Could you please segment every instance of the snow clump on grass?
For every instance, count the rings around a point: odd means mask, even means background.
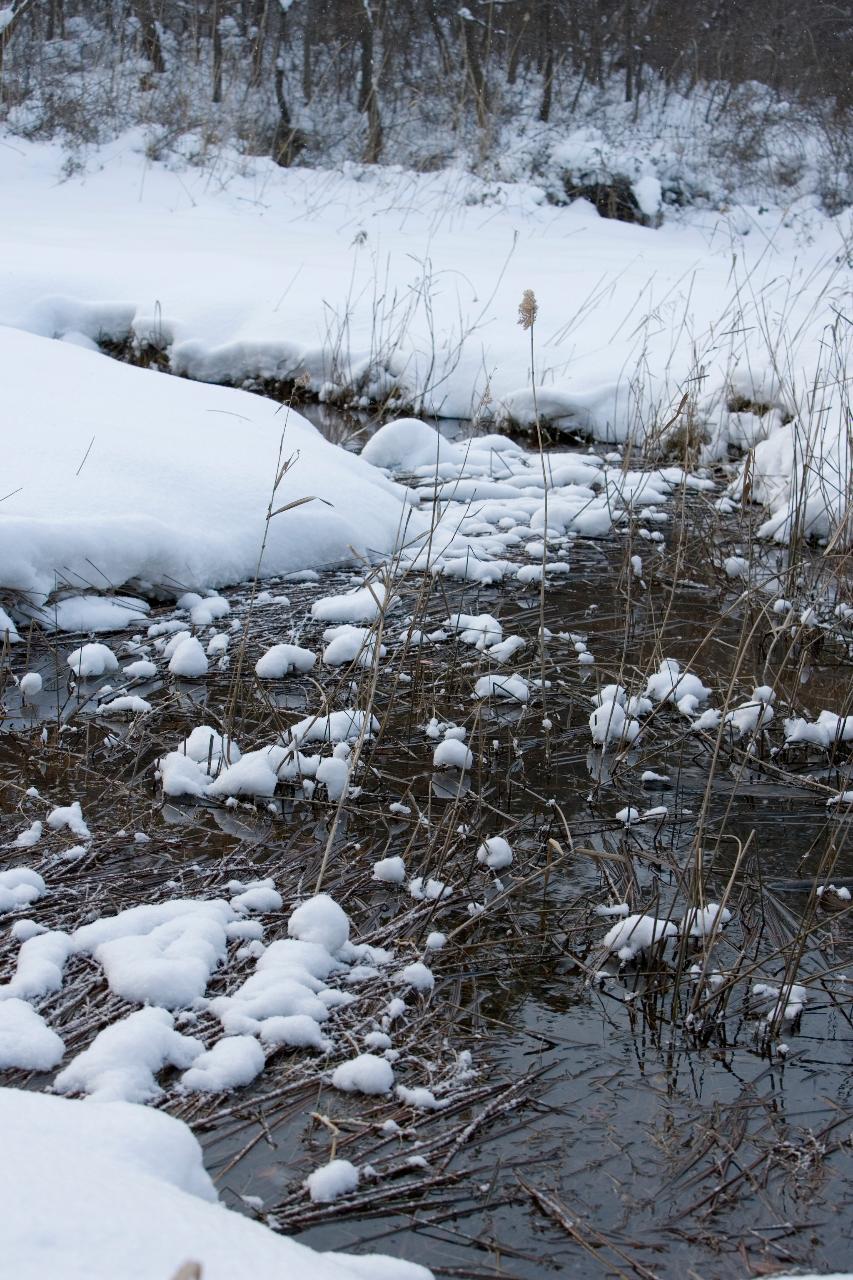
[[[695,699],[697,704],[709,697],[712,691],[703,684],[698,677],[688,672],[682,673],[679,663],[673,659],[664,659],[660,665],[659,671],[648,680],[644,696],[656,702],[668,702],[679,703],[683,698],[688,697]]]
[[[732,918],[731,912],[716,902],[710,902],[703,908],[696,908],[689,911],[681,922],[680,927],[680,932],[692,938],[702,938],[707,937],[730,922]]]
[[[47,816],[46,821],[48,826],[55,831],[67,829],[74,835],[81,839],[87,840],[91,838],[91,833],[83,818],[80,802],[76,800],[67,806],[56,806]]]
[[[332,898],[325,894],[318,894],[304,902],[293,911],[288,923],[288,933],[290,937],[307,943],[314,943],[324,948],[332,956],[341,951],[349,939],[349,919],[343,910]]]
[[[662,942],[677,935],[677,928],[672,922],[647,915],[635,914],[617,922],[608,932],[602,941],[602,947],[618,956],[621,961],[627,962]]]
[[[334,1088],[346,1092],[354,1092],[370,1095],[387,1094],[394,1084],[394,1074],[390,1063],[385,1059],[369,1053],[365,1053],[339,1065],[332,1074],[331,1083]]]
[[[27,672],[19,679],[19,689],[25,701],[32,701],[41,693],[43,686],[42,676],[36,672]]]
[[[489,838],[480,845],[476,855],[478,862],[485,865],[495,872],[506,868],[512,864],[513,858],[513,851],[506,839],[500,836],[494,836]]]
[[[312,651],[296,645],[283,643],[271,646],[255,664],[255,674],[262,679],[280,679],[294,672],[302,674],[311,670],[316,662],[316,656]]]
[[[86,644],[75,650],[68,656],[67,663],[76,677],[81,680],[93,679],[118,670],[118,661],[112,650],[106,644],[94,642]]]
[[[589,718],[589,724],[594,744],[605,747],[613,743],[632,743],[640,733],[640,726],[638,721],[628,716],[619,701],[605,701],[593,711]]]
[[[433,767],[438,768],[452,768],[467,771],[473,767],[474,757],[472,753],[463,742],[455,738],[446,738],[436,746],[433,755]]]
[[[64,1040],[47,1026],[42,1016],[24,1000],[13,998],[0,1002],[0,1070],[18,1069],[30,1071],[48,1071],[57,1066],[65,1053]]]
[[[102,1030],[89,1047],[76,1057],[56,1078],[55,1087],[59,1093],[86,1093],[98,1101],[150,1102],[161,1096],[163,1092],[154,1077],[168,1065],[186,1070],[205,1050],[201,1040],[186,1036],[175,1030],[173,1016],[163,1008],[149,1007],[132,1013]]]
[[[188,636],[179,643],[174,650],[169,661],[168,667],[170,672],[177,677],[188,679],[196,679],[205,676],[208,671],[208,659],[200,642],[196,637]]]
[[[399,599],[393,596],[387,599],[383,587],[379,584],[373,584],[345,594],[323,597],[314,602],[311,609],[312,615],[317,620],[329,623],[349,624],[372,623],[384,612],[397,607]]]
[[[27,867],[17,867],[0,873],[0,913],[4,913],[36,901],[46,893],[46,885],[41,875]]]
[[[347,1160],[335,1159],[316,1169],[305,1180],[304,1185],[314,1203],[328,1203],[357,1189],[360,1176],[359,1169]]]
[[[244,1086],[254,1080],[263,1070],[265,1063],[265,1055],[258,1041],[252,1035],[237,1035],[221,1039],[209,1050],[201,1054],[195,1059],[191,1068],[184,1073],[181,1079],[181,1088],[188,1092],[221,1092]]]
[[[494,698],[500,700],[525,704],[529,701],[530,689],[527,681],[519,674],[497,675],[492,674],[481,677],[476,683],[473,696],[477,699],[483,699]]]
[[[402,857],[394,856],[376,861],[373,865],[372,879],[377,882],[391,884],[402,884],[405,880],[405,865]]]

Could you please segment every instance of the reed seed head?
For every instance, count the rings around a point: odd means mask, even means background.
[[[536,300],[535,294],[532,289],[525,289],[518,310],[518,324],[526,331],[532,328],[538,313],[538,304]]]

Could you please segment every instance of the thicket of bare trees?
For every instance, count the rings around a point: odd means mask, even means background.
[[[294,163],[307,144],[299,120],[307,104],[323,99],[328,129],[339,127],[346,111],[360,120],[357,158],[370,163],[383,159],[388,128],[429,127],[451,101],[457,119],[485,131],[508,91],[525,84],[539,121],[549,122],[559,99],[564,113],[585,87],[618,83],[626,101],[640,105],[649,79],[685,90],[710,81],[733,87],[754,80],[796,100],[826,99],[845,111],[852,103],[853,6],[849,0],[625,0],[470,0],[460,7],[458,0],[15,0],[0,12],[0,111],[16,108],[25,120],[27,101],[32,102],[31,131],[49,131],[64,111],[74,117],[69,126],[98,132],[97,116],[119,108],[119,85],[131,81],[142,96],[170,77],[173,104],[180,100],[196,128],[228,97],[257,126],[255,142],[283,164]],[[145,118],[144,99],[124,97],[121,110]]]

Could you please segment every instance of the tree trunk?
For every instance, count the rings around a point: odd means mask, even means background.
[[[520,29],[516,32],[510,53],[507,76],[508,84],[512,85],[516,83],[522,45],[526,35],[527,27],[530,21],[530,11],[526,10],[522,16]]]
[[[551,23],[551,5],[546,3],[543,7],[543,15],[541,33],[544,57],[542,61],[543,88],[539,114],[539,120],[544,123],[548,122],[550,118],[552,102],[554,71],[554,56]]]
[[[65,34],[64,27],[64,0],[50,0],[48,11],[47,40],[63,39]]]
[[[482,129],[486,129],[489,108],[487,88],[476,39],[475,22],[469,18],[461,17],[462,29],[468,74],[474,96],[478,126]]]
[[[361,27],[361,57],[359,99],[359,110],[365,112],[367,119],[367,137],[363,160],[366,164],[378,164],[381,158],[383,143],[383,131],[378,96],[375,60],[375,29],[373,9],[369,0],[363,0],[363,15]]]
[[[150,0],[137,0],[136,9],[137,17],[140,23],[143,54],[149,62],[154,73],[161,74],[165,72],[166,66],[159,34]]]
[[[212,98],[213,103],[221,103],[222,99],[222,43],[219,25],[219,9],[218,0],[214,0],[212,11],[212,29],[213,75]]]
[[[315,9],[314,5],[309,5],[303,23],[303,51],[302,74],[302,89],[303,99],[306,104],[311,102],[313,94],[312,61],[312,51],[314,32],[314,17]],[[284,14],[282,10],[282,18]]]
[[[251,58],[250,83],[253,88],[259,87],[262,81],[264,49],[269,8],[269,0],[255,0],[253,19],[255,30],[253,38]]]
[[[284,60],[282,51],[287,39],[286,14],[283,8],[280,12],[278,47],[275,63],[275,94],[279,112],[279,117],[272,145],[272,160],[281,167],[288,167],[293,164],[305,145],[304,138],[300,131],[293,126],[286,96],[284,76]]]

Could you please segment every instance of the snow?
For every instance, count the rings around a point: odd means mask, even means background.
[[[265,1063],[264,1052],[256,1039],[248,1034],[222,1038],[209,1050],[195,1058],[192,1066],[181,1076],[181,1088],[189,1092],[215,1092],[231,1090],[249,1084],[263,1070]]]
[[[731,921],[731,912],[717,903],[709,902],[705,907],[692,909],[686,914],[679,927],[681,932],[693,938],[704,938],[709,936],[714,932]]]
[[[851,891],[845,886],[836,886],[835,884],[819,885],[816,890],[816,894],[818,898],[822,898],[824,894],[833,895],[840,901],[847,902],[851,901]]]
[[[171,1009],[189,1006],[204,994],[211,975],[227,954],[226,924],[234,918],[234,909],[222,900],[175,899],[158,905],[140,905],[78,928],[73,935],[75,949],[92,955],[103,967],[110,989],[122,998],[139,1003],[149,1003]]]
[[[73,834],[82,839],[91,839],[91,833],[83,818],[80,802],[76,800],[67,806],[57,806],[48,813],[46,820],[48,826],[53,830],[60,830],[67,829]]]
[[[151,607],[142,599],[120,595],[103,596],[93,595],[72,595],[63,597],[41,607],[33,605],[26,606],[21,610],[23,617],[35,619],[43,629],[64,632],[111,632],[125,629],[145,621]]]
[[[296,1048],[313,1048],[325,1053],[330,1047],[330,1042],[323,1036],[317,1021],[308,1014],[272,1015],[261,1022],[260,1037],[263,1044],[269,1047],[275,1047],[283,1045]]]
[[[393,1069],[388,1061],[373,1054],[365,1053],[338,1066],[332,1074],[331,1083],[333,1087],[345,1092],[355,1092],[368,1095],[378,1095],[388,1093],[392,1088],[394,1081]]]
[[[487,675],[478,679],[474,687],[474,697],[478,699],[494,698],[498,700],[526,704],[530,695],[530,687],[525,679],[516,673],[507,675]]]
[[[373,865],[372,879],[377,882],[391,884],[404,884],[406,874],[405,867],[402,857],[392,856],[376,861]]]
[[[409,881],[408,887],[410,895],[417,900],[439,901],[450,897],[452,890],[443,881],[433,878],[415,877]]]
[[[458,613],[449,618],[448,627],[463,643],[473,646],[481,651],[498,644],[502,641],[503,629],[501,624],[492,614],[483,614],[474,616]]]
[[[323,664],[332,667],[340,666],[356,661],[360,667],[367,668],[373,665],[376,652],[376,641],[370,630],[346,624],[334,629],[334,633],[323,653]],[[379,656],[384,657],[387,651],[385,645],[379,645]]]
[[[433,765],[437,768],[452,768],[462,770],[469,770],[473,767],[474,759],[472,752],[466,747],[465,743],[454,738],[445,739],[436,746],[433,755]]]
[[[477,860],[494,871],[503,870],[513,863],[513,852],[511,847],[504,837],[494,836],[484,841],[477,850]]]
[[[302,942],[316,944],[332,955],[340,951],[349,940],[349,921],[347,915],[333,899],[325,894],[318,894],[304,902],[294,910],[288,922],[288,932],[289,936]]]
[[[793,1022],[801,1015],[808,998],[808,990],[804,986],[793,983],[780,986],[764,983],[757,983],[752,988],[752,995],[760,1001],[769,1002],[770,1006],[764,1018],[769,1023],[780,1019],[784,1022]]]
[[[329,623],[354,624],[375,622],[382,612],[395,607],[397,600],[393,595],[387,596],[382,586],[378,583],[341,595],[329,596],[321,598],[314,602],[311,609],[312,615],[315,619]]]
[[[806,491],[808,523],[818,532],[843,499],[847,461],[841,386],[845,352],[823,344],[824,329],[843,306],[849,278],[841,268],[849,216],[829,218],[813,208],[740,207],[729,191],[730,208],[682,209],[655,230],[600,218],[586,201],[553,208],[540,184],[488,182],[460,170],[413,174],[394,168],[348,166],[323,174],[323,204],[316,203],[317,175],[308,168],[280,169],[265,158],[222,156],[216,184],[201,170],[151,162],[141,138],[131,135],[92,155],[88,170],[59,182],[60,148],[19,138],[0,155],[0,183],[5,191],[2,259],[10,264],[0,321],[44,337],[142,339],[157,333],[175,372],[219,382],[307,374],[313,390],[350,388],[379,397],[393,383],[427,415],[528,420],[532,411],[526,346],[519,339],[513,302],[535,281],[540,319],[549,336],[537,393],[541,413],[556,425],[588,430],[602,440],[621,441],[674,411],[698,359],[704,375],[693,412],[709,437],[705,453],[720,458],[729,444],[757,439],[749,475],[755,491],[774,511],[766,534],[783,536],[801,460],[825,455]],[[227,421],[162,432],[152,411],[150,431],[121,442],[142,470],[171,447],[174,470],[163,502],[170,531],[204,555],[195,532],[237,528],[223,511],[258,530],[268,495],[241,507],[204,480],[193,493],[173,482],[188,463],[203,473],[234,429]],[[460,448],[410,422],[387,425],[370,442],[366,456],[376,467],[437,470]],[[598,130],[584,126],[549,147],[548,165],[593,172],[621,163]],[[239,447],[225,450],[237,488],[259,460],[258,404],[210,387],[240,415]],[[360,549],[382,547],[382,515],[371,501],[356,501],[360,530],[341,499],[335,503],[335,555],[348,559],[343,523]],[[627,171],[640,207],[657,222],[662,174],[632,154]],[[73,477],[94,433],[95,443],[77,482],[100,469],[108,446],[103,416],[73,439]],[[413,297],[404,319],[377,344],[374,308],[378,288],[388,297]],[[286,479],[287,499],[316,492],[325,468],[310,461],[292,431],[301,459]],[[281,226],[288,227],[288,256],[302,268],[299,289],[290,289],[279,259]],[[757,426],[729,408],[730,392],[770,408]],[[67,365],[88,366],[99,356],[67,341],[54,344]],[[278,524],[302,529],[316,518],[310,504],[278,518]],[[158,395],[201,403],[191,386],[161,386]],[[663,320],[638,332],[627,322],[641,297],[643,315]],[[173,574],[175,582],[211,580],[212,552],[194,574]],[[122,380],[168,383],[159,374],[122,369]],[[112,467],[124,491],[137,489],[133,468]],[[740,324],[721,345],[718,328],[741,308]],[[121,492],[104,493],[101,500],[118,517]],[[774,353],[785,348],[785,369],[776,378]],[[351,228],[365,231],[365,248],[353,247]],[[42,381],[64,391],[70,380],[60,376]],[[114,584],[134,575],[104,570]],[[804,392],[817,384],[823,389],[813,403]],[[192,508],[182,529],[174,511]],[[130,554],[124,538],[111,557]],[[266,489],[275,463],[266,455]],[[376,469],[370,484],[383,493]]]
[[[725,715],[724,720],[725,726],[730,729],[734,737],[739,738],[749,734],[755,734],[759,729],[766,728],[772,720],[774,715],[771,703],[775,700],[775,693],[765,685],[754,689],[753,696]],[[700,727],[696,723],[693,727]]]
[[[155,1076],[166,1067],[188,1068],[205,1050],[200,1040],[183,1035],[175,1029],[172,1015],[163,1008],[149,1007],[134,1012],[108,1026],[97,1035],[88,1048],[75,1057],[55,1079],[55,1089],[61,1093],[85,1093],[98,1101],[150,1102],[162,1093]]]
[[[181,752],[172,752],[158,760],[157,765],[164,794],[171,797],[190,796],[202,797],[206,792],[210,779],[205,769],[190,757]]]
[[[217,1203],[213,1184],[203,1166],[201,1148],[186,1124],[162,1112],[121,1102],[103,1102],[97,1105],[5,1088],[0,1091],[0,1125],[5,1146],[0,1188],[4,1209],[4,1266],[20,1280],[43,1280],[50,1275],[77,1280],[169,1280],[189,1258],[197,1261],[206,1280],[230,1280],[247,1273],[257,1280],[363,1280],[367,1274],[387,1280],[430,1280],[430,1272],[414,1264],[383,1257],[317,1253]]]
[[[179,751],[189,759],[205,765],[210,760],[211,766],[215,766],[221,761],[236,761],[240,759],[240,751],[236,743],[230,738],[221,734],[211,726],[205,724],[196,727],[180,745]]]
[[[262,679],[281,679],[292,672],[305,673],[311,670],[316,662],[316,656],[312,651],[295,645],[282,643],[273,646],[265,652],[255,665],[256,675]]]
[[[40,604],[58,583],[90,581],[94,574],[118,586],[138,576],[168,589],[174,581],[212,587],[250,577],[256,568],[282,427],[288,452],[299,454],[275,495],[281,505],[309,494],[321,498],[277,515],[270,525],[263,567],[270,573],[353,562],[354,554],[390,553],[407,521],[409,533],[419,526],[404,491],[355,456],[327,442],[292,409],[282,420],[277,406],[245,392],[195,383],[122,364],[92,352],[0,325],[0,367],[7,431],[29,443],[10,460],[0,547],[0,586],[28,592]],[[91,665],[84,656],[80,678],[89,678],[117,668]]]
[[[92,679],[118,670],[118,661],[114,653],[108,646],[98,642],[85,644],[71,653],[66,660],[74,675],[83,680]],[[2,581],[2,563],[0,559],[0,581]],[[14,539],[16,530],[12,529],[11,534]]]
[[[448,440],[419,420],[412,418],[402,418],[381,427],[365,445],[362,451],[362,457],[373,465],[393,470],[413,471],[419,467],[426,466],[431,467],[439,463],[459,460],[459,446]]]
[[[123,695],[110,699],[109,701],[100,703],[98,709],[99,714],[106,715],[127,712],[134,714],[146,714],[152,710],[152,704],[138,695]]]
[[[19,679],[19,687],[23,697],[27,700],[32,700],[42,691],[43,683],[41,675],[36,672],[27,672]]]
[[[793,745],[799,743],[810,745],[826,750],[839,743],[853,741],[853,716],[841,716],[825,710],[820,713],[816,722],[810,722],[802,718],[789,718],[784,721],[785,745]]]
[[[340,1159],[334,1159],[327,1164],[316,1169],[307,1177],[304,1184],[312,1201],[316,1203],[328,1203],[358,1188],[360,1173],[358,1168],[348,1161]]]
[[[16,626],[3,607],[0,605],[0,643],[13,643],[20,642],[20,636],[17,631]]]
[[[691,673],[682,673],[679,663],[672,659],[665,659],[661,662],[659,672],[648,679],[644,696],[655,702],[667,702],[679,703],[685,697],[695,698],[697,704],[710,696],[711,690],[703,685],[700,679]]]
[[[9,847],[16,848],[28,848],[33,846],[38,843],[41,838],[43,829],[41,821],[35,819],[30,827],[19,833],[11,843]]]
[[[588,719],[594,745],[606,747],[612,744],[631,743],[636,739],[640,731],[639,723],[627,715],[619,701],[604,701],[592,713]]]
[[[318,742],[336,743],[358,739],[364,729],[368,737],[379,731],[379,723],[377,718],[359,710],[347,709],[323,715],[309,716],[298,722],[287,731],[287,737],[294,742],[300,744]]]
[[[244,795],[260,797],[273,796],[279,779],[279,772],[289,753],[285,749],[271,747],[247,753],[227,768],[211,783],[204,780],[202,793],[214,798]]]
[[[421,962],[415,962],[405,967],[398,976],[402,982],[421,992],[432,991],[435,985],[435,979],[431,970]]]
[[[621,961],[626,962],[634,959],[643,952],[671,937],[677,936],[677,928],[672,922],[647,915],[633,914],[619,921],[609,930],[602,941],[602,947],[616,954]]]
[[[188,636],[176,646],[170,658],[168,666],[170,672],[179,677],[192,679],[202,677],[208,673],[208,660],[200,641],[196,637]]]
[[[433,1092],[427,1088],[422,1086],[412,1088],[398,1084],[395,1091],[398,1098],[404,1104],[420,1110],[440,1110],[445,1108],[449,1105],[450,1099],[438,1100]]]
[[[334,757],[323,759],[318,766],[315,775],[317,783],[325,786],[328,798],[332,802],[338,801],[347,791],[349,778],[349,766],[346,759]]]
[[[17,958],[15,971],[9,982],[0,987],[0,1001],[11,998],[36,999],[59,990],[62,984],[64,966],[73,948],[71,938],[63,932],[51,930],[31,936],[22,943]]]
[[[234,886],[240,890],[230,900],[229,904],[233,910],[242,913],[254,911],[261,912],[269,912],[280,911],[282,907],[282,897],[275,889],[273,880],[269,877],[246,885],[238,884]],[[233,924],[226,927],[227,936],[233,936],[229,931],[235,927]]]
[[[42,877],[32,869],[25,867],[17,867],[0,872],[0,913],[4,913],[36,901],[46,893],[46,886]],[[28,840],[27,844],[36,843],[32,840]],[[29,829],[31,833],[36,824]]]
[[[48,1027],[43,1017],[24,1000],[13,998],[0,1002],[0,1070],[15,1069],[47,1071],[57,1066],[64,1054],[64,1044],[61,1038]]]

